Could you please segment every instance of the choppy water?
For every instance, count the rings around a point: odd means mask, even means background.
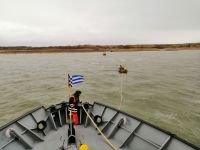
[[[69,53],[55,54],[22,54],[0,55],[0,126],[37,106],[42,105],[48,106],[48,105],[60,102],[67,99],[66,87],[67,79],[67,73],[76,74],[83,74],[85,77],[85,82],[75,88],[79,88],[83,93],[81,97],[83,101],[88,101],[90,102],[97,101],[117,107],[120,101],[120,82],[121,76],[117,73],[117,69],[120,64],[125,64],[129,70],[128,74],[122,76],[123,84],[123,94],[124,102],[122,110],[134,115],[172,132],[196,145],[200,146],[200,51],[184,51],[166,52],[143,52],[121,53],[107,53],[107,57],[103,57],[101,53],[67,54]]]

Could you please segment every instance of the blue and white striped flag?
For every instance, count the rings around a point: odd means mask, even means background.
[[[69,77],[71,76],[68,76],[68,81],[69,79],[68,83],[70,87],[71,86],[72,88],[72,86],[82,82],[84,81],[84,76],[80,75],[72,75],[74,76]]]

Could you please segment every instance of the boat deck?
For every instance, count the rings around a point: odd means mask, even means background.
[[[80,114],[82,114],[80,118],[81,125],[74,125],[76,138],[76,143],[77,147],[72,144],[68,144],[68,127],[69,129],[68,121],[67,108],[60,103],[54,107],[50,107],[46,109],[43,107],[38,108],[22,116],[0,128],[0,150],[25,150],[29,149],[34,150],[78,150],[81,144],[87,144],[90,150],[111,150],[112,148],[107,144],[103,138],[92,124],[87,115],[82,112],[84,111],[80,109]],[[103,118],[99,126],[100,130],[107,137],[117,150],[199,150],[199,148],[178,137],[147,122],[118,110],[108,106],[99,103],[95,103],[87,110],[90,114],[94,121],[96,116]],[[42,131],[38,128],[41,121],[46,122],[46,126]],[[10,136],[11,137],[7,136],[7,131],[10,131]]]
[[[91,150],[103,150],[101,149],[107,150],[112,148],[109,148],[109,144],[108,146],[100,135],[97,135],[97,131],[92,127],[90,126],[86,128],[84,126],[80,125],[76,126],[75,127],[76,133],[78,145],[79,145],[81,141],[82,144],[87,144]],[[64,144],[65,149],[67,146],[67,137],[68,125],[64,125],[63,127],[59,128],[59,130],[53,130],[50,132],[48,134],[45,138],[45,140],[46,141],[35,144],[34,149],[32,150],[45,150],[43,149],[52,150],[59,150],[59,148]]]

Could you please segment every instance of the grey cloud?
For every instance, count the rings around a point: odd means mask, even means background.
[[[200,0],[19,0],[15,1],[11,0],[0,0],[0,45],[28,45],[37,46],[86,44],[122,44],[155,43],[171,43],[194,42],[200,42]]]

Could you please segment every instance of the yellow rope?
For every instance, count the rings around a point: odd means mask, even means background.
[[[122,77],[123,77],[121,73],[121,75],[120,88],[120,97],[121,101],[120,99],[119,109],[120,111],[122,104],[123,100],[122,87],[122,80],[123,82]]]
[[[110,145],[113,150],[117,150],[117,149],[108,139],[102,132],[98,127],[89,114],[86,110],[82,104],[82,107],[85,112],[95,127],[99,132],[106,142]]]

